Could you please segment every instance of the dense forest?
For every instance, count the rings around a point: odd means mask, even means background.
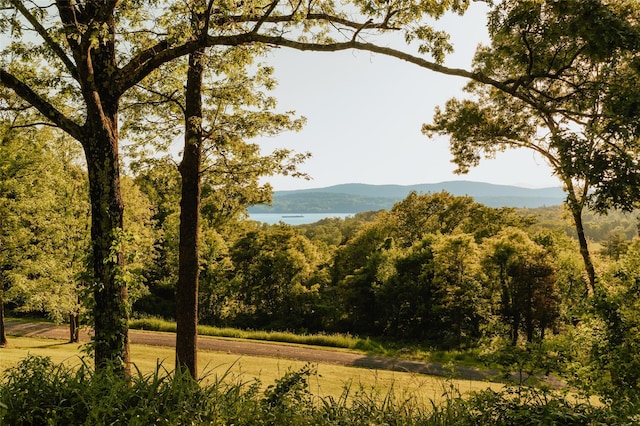
[[[600,301],[616,321],[608,325],[593,315],[593,306],[572,226],[562,206],[533,209],[493,208],[450,193],[420,194],[413,192],[390,209],[361,213],[344,219],[332,218],[294,227],[285,224],[271,225],[250,221],[242,209],[225,209],[231,200],[220,200],[204,181],[200,257],[199,321],[203,324],[307,333],[347,333],[446,349],[482,348],[495,354],[510,348],[540,347],[549,342],[562,346],[563,358],[577,362],[607,348],[618,348],[616,338],[635,348],[633,330],[637,323],[635,283],[640,273],[637,213],[611,212],[607,215],[586,214],[585,227],[595,253],[595,264],[606,290]],[[87,239],[87,182],[77,149],[48,133],[34,133],[31,142],[2,156],[4,195],[1,206],[6,219],[2,224],[3,302],[13,314],[43,315],[62,323],[79,316],[82,324],[90,320],[90,293],[86,292]],[[155,163],[124,179],[128,231],[121,238],[127,260],[127,277],[133,317],[174,318],[178,257],[179,178],[175,168]],[[635,353],[616,353],[616,368],[637,362]],[[67,166],[56,169],[47,166],[62,158]]]
[[[439,346],[475,345],[498,328],[507,328],[515,343],[520,332],[530,340],[540,340],[546,332],[570,323],[587,290],[576,249],[575,232],[561,206],[532,209],[490,208],[467,197],[456,197],[448,193],[418,194],[414,192],[388,210],[360,213],[346,219],[330,218],[303,226],[270,225],[249,221],[241,209],[231,212],[220,203],[231,204],[231,199],[220,200],[204,184],[199,317],[204,324],[250,328],[316,332],[340,332],[423,341]],[[13,220],[3,222],[5,287],[4,301],[12,311],[43,313],[59,323],[80,312],[79,298],[86,297],[82,279],[87,260],[87,186],[78,152],[71,145],[40,141],[19,157],[3,156],[6,172],[5,185],[13,185],[1,205]],[[179,180],[176,169],[156,164],[124,179],[128,232],[121,237],[127,258],[127,272],[134,316],[151,315],[174,319],[178,250]],[[591,214],[584,217],[587,234],[597,248],[602,268],[611,266],[632,249],[637,230],[636,213],[610,212],[607,216]],[[49,175],[40,173],[57,155],[70,159],[64,169],[47,168]]]

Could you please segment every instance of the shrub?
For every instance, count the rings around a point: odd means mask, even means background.
[[[49,358],[30,356],[6,372],[0,388],[0,423],[14,426],[31,425],[233,425],[241,426],[362,425],[416,426],[421,425],[564,425],[637,424],[640,419],[619,407],[597,407],[584,403],[571,402],[560,395],[525,387],[510,388],[503,392],[483,391],[464,398],[453,389],[449,390],[447,401],[442,405],[422,406],[413,397],[399,398],[391,391],[381,396],[374,390],[360,389],[354,392],[348,386],[339,398],[316,398],[309,392],[308,378],[316,371],[310,364],[297,371],[289,371],[261,393],[258,381],[242,382],[230,376],[229,370],[219,377],[206,377],[208,383],[193,381],[189,375],[180,371],[169,372],[159,364],[153,373],[144,376],[139,371],[128,381],[110,369],[96,373],[83,363],[78,369],[53,364]]]

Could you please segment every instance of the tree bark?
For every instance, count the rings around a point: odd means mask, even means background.
[[[69,316],[69,331],[70,335],[69,340],[70,343],[78,343],[79,341],[79,320],[78,315],[74,313],[70,313]]]
[[[185,142],[183,158],[179,168],[182,180],[180,209],[179,273],[176,300],[177,309],[176,316],[177,327],[176,338],[176,368],[182,367],[189,371],[193,379],[197,379],[197,335],[198,314],[199,240],[201,183],[200,174],[202,155],[202,84],[203,68],[202,59],[205,49],[201,49],[189,56],[189,66],[187,78],[185,108]]]
[[[87,124],[95,131],[82,141],[87,161],[92,218],[91,229],[93,264],[95,305],[93,311],[94,323],[95,364],[97,369],[103,369],[109,366],[122,370],[125,374],[129,374],[129,355],[127,290],[123,275],[124,261],[121,244],[123,225],[123,207],[120,184],[117,130],[117,114],[113,114],[112,119],[105,122],[103,116],[95,118]]]
[[[124,258],[122,245],[124,208],[121,195],[119,154],[118,113],[121,93],[116,85],[117,65],[115,50],[116,25],[115,14],[116,1],[89,3],[90,7],[84,9],[67,0],[58,2],[61,18],[65,24],[74,26],[78,21],[88,23],[90,29],[79,34],[79,39],[74,39],[73,34],[67,37],[76,64],[82,95],[86,104],[86,120],[79,139],[84,149],[87,163],[92,220],[91,229],[94,283],[93,292],[95,305],[93,309],[95,363],[96,369],[115,368],[126,376],[130,375],[128,330],[129,308],[127,302],[127,289],[124,277]],[[96,30],[96,22],[101,24],[100,30]],[[92,41],[92,37],[100,40],[97,44]]]
[[[587,240],[585,235],[583,222],[582,219],[582,209],[570,204],[569,205],[576,229],[577,235],[578,237],[580,253],[583,259],[587,275],[589,288],[595,295],[596,287],[596,275],[594,266],[592,262]]]
[[[4,312],[5,308],[4,303],[4,289],[0,287],[0,347],[5,347],[7,344],[6,332],[5,327],[5,319]]]

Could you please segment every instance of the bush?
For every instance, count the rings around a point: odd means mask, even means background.
[[[0,388],[0,423],[14,426],[29,425],[222,425],[254,426],[265,425],[281,426],[318,425],[378,425],[401,426],[436,425],[562,425],[637,424],[638,419],[618,407],[596,407],[583,403],[573,403],[558,395],[530,388],[512,388],[500,393],[485,391],[463,398],[452,390],[445,404],[427,409],[410,396],[404,399],[395,397],[393,391],[381,396],[372,390],[360,389],[352,395],[349,387],[338,399],[314,397],[309,391],[308,378],[316,372],[309,364],[298,371],[289,371],[262,393],[258,381],[242,383],[225,372],[221,377],[208,377],[208,383],[198,382],[180,371],[170,373],[159,364],[152,374],[144,375],[139,372],[128,382],[112,370],[96,373],[85,364],[76,369],[53,364],[49,358],[31,356],[6,372]]]
[[[567,425],[611,425],[634,424],[628,413],[603,407],[597,407],[587,403],[573,402],[560,395],[528,387],[513,387],[501,392],[496,392],[489,390],[475,393],[465,399],[461,398],[450,400],[444,407],[436,408],[432,417],[434,424],[453,424],[462,426],[481,425],[503,426],[554,425],[558,426]],[[447,420],[437,422],[438,418]]]
[[[224,408],[219,406],[221,402],[238,405],[231,395],[242,396],[251,393],[238,390],[244,386],[238,383],[224,384],[222,379],[206,387],[181,371],[169,372],[159,364],[152,375],[144,375],[138,371],[129,382],[112,370],[96,373],[83,363],[79,368],[73,369],[64,365],[54,365],[48,357],[29,356],[15,367],[7,371],[0,390],[0,403],[6,407],[0,407],[0,424],[17,425],[101,425],[105,424],[154,425],[215,424]]]

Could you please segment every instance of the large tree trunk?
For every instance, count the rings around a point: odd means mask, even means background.
[[[129,355],[127,290],[123,275],[124,261],[121,244],[123,229],[123,205],[121,195],[119,171],[117,130],[117,114],[113,112],[111,120],[104,120],[104,115],[92,119],[90,114],[89,128],[94,130],[83,143],[87,160],[92,219],[91,230],[94,280],[94,293],[95,305],[93,310],[94,328],[95,362],[97,369],[103,369],[110,365],[117,369],[121,369],[125,374],[129,374]]]
[[[186,90],[185,127],[185,144],[183,158],[179,168],[182,180],[182,189],[180,207],[179,274],[176,301],[177,308],[176,317],[177,326],[176,339],[176,367],[186,368],[193,378],[197,380],[197,333],[198,315],[199,239],[201,187],[200,172],[202,152],[202,102],[201,97],[203,66],[201,60],[205,51],[201,49],[190,56]]]

